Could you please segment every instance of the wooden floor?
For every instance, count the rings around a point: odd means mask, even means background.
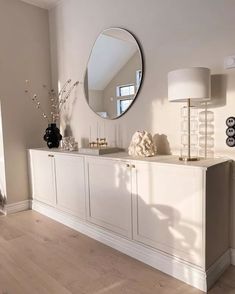
[[[83,235],[44,216],[32,211],[28,211],[5,217],[0,216],[0,294],[42,294],[47,293],[54,294],[67,294],[71,293],[80,294],[150,294],[154,293],[159,294],[201,294],[202,292],[185,284],[123,254]],[[235,293],[235,267],[231,266],[225,273],[209,293],[212,294],[230,294]]]

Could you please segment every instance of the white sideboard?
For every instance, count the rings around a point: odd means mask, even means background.
[[[203,160],[192,163],[183,163],[173,156],[159,156],[146,159],[134,159],[123,153],[99,156],[92,156],[82,155],[75,152],[65,152],[57,150],[31,149],[29,153],[32,188],[33,209],[34,209],[100,241],[194,286],[205,291],[209,288],[230,263],[229,245],[229,162],[224,159]]]

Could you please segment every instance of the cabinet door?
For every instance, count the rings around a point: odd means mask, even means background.
[[[57,199],[57,207],[62,210],[75,215],[82,218],[85,218],[85,189],[84,166],[84,157],[65,155],[56,155],[55,160],[56,181]]]
[[[30,158],[32,186],[32,198],[54,206],[56,202],[56,196],[54,176],[54,159],[53,155],[47,152],[43,151],[31,150],[30,153]]]
[[[88,200],[88,218],[91,222],[117,233],[127,237],[130,237],[132,233],[131,226],[131,171],[125,162],[120,162],[115,160],[99,159],[88,159],[87,165],[88,169],[88,183],[89,187]]]
[[[133,169],[133,187],[135,190],[135,196],[133,196],[133,211],[134,239],[143,243],[161,250],[172,255],[193,263],[200,266],[203,266],[204,245],[203,244],[204,234],[203,223],[204,205],[203,201],[204,197],[204,171],[198,168],[190,168],[182,166],[137,163],[135,169]]]

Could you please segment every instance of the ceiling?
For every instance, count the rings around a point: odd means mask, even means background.
[[[21,0],[21,1],[37,6],[45,9],[49,9],[57,5],[61,0]]]

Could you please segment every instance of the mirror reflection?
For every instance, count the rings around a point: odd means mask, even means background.
[[[93,111],[103,118],[112,119],[118,118],[120,116],[128,110],[136,97],[142,81],[142,61],[140,49],[134,37],[130,33],[125,30],[117,28],[111,28],[102,32],[97,39],[92,50],[86,71],[85,82],[84,80],[86,100]]]

